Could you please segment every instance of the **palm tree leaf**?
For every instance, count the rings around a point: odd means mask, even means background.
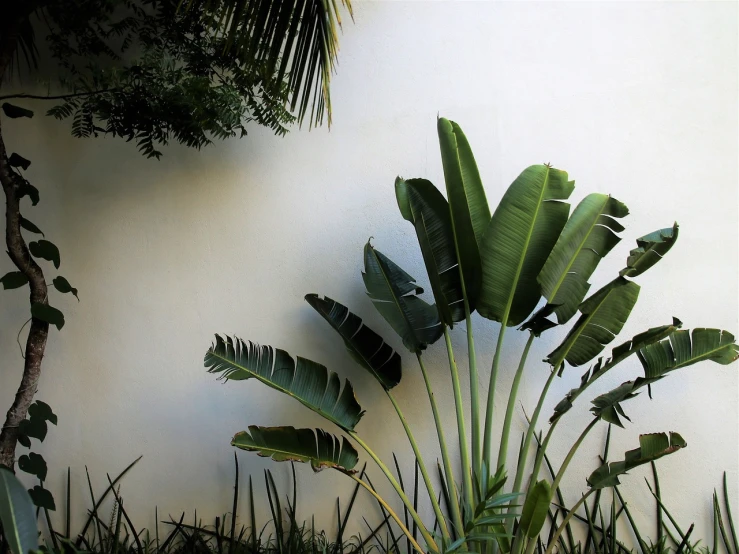
[[[548,355],[547,361],[555,368],[559,368],[565,360],[572,366],[578,366],[587,363],[600,353],[607,344],[611,342],[622,329],[637,300],[640,288],[637,284],[622,277],[618,277],[602,288],[581,304],[580,309],[582,314],[561,345]]]
[[[349,352],[356,361],[373,375],[387,391],[399,384],[402,375],[400,355],[375,332],[362,322],[361,318],[353,313],[345,306],[328,297],[322,298],[315,294],[308,294],[304,298],[342,337]]]
[[[582,377],[580,387],[570,390],[560,402],[555,406],[553,414],[550,419],[550,424],[558,419],[571,408],[575,399],[585,391],[592,383],[614,367],[632,355],[650,345],[658,342],[669,336],[682,326],[682,322],[678,318],[673,318],[673,324],[651,328],[644,332],[636,335],[630,340],[612,349],[611,357],[604,361],[603,358],[599,358],[598,362],[588,369]]]
[[[570,205],[565,202],[574,188],[574,181],[569,181],[566,173],[543,164],[526,168],[508,189],[496,210],[484,235],[480,249],[482,261],[482,287],[477,308],[481,315],[509,326],[520,325],[535,307],[541,295],[537,277],[548,257],[568,219]]]
[[[26,488],[13,474],[10,470],[0,467],[0,524],[3,530],[4,538],[13,554],[26,554],[30,552],[35,552],[38,548],[38,532],[36,522],[35,508]]]
[[[639,438],[640,448],[625,452],[625,460],[616,462],[606,462],[592,473],[587,479],[588,486],[595,490],[615,486],[620,484],[619,476],[636,467],[653,461],[687,446],[686,442],[678,433],[670,432],[669,436],[665,433],[642,434]]]
[[[205,355],[204,363],[210,373],[221,373],[224,379],[239,380],[254,378],[274,389],[287,394],[345,430],[352,431],[364,413],[356,400],[351,383],[347,379],[342,390],[340,380],[336,373],[328,371],[325,366],[298,356],[296,362],[286,351],[264,345],[260,345],[240,339],[216,335],[216,341]]]
[[[560,325],[572,319],[590,287],[588,281],[601,259],[607,255],[621,239],[616,233],[623,231],[623,227],[613,218],[621,218],[628,215],[628,208],[616,199],[604,194],[590,194],[578,204],[565,226],[557,242],[537,278],[542,288],[542,293],[548,303],[558,305],[554,311]]]
[[[362,274],[367,292],[376,308],[402,339],[405,346],[414,353],[419,353],[442,336],[443,330],[436,307],[425,302],[416,295],[423,292],[422,288],[416,286],[415,279],[367,242],[364,251],[365,270]]]
[[[431,182],[424,179],[413,179],[405,180],[399,177],[395,181],[396,196],[402,216],[414,225],[440,317],[443,323],[451,327],[455,322],[465,319],[464,297],[455,244],[449,205],[441,193]]]
[[[481,284],[481,262],[480,249],[485,231],[489,224],[491,217],[490,211],[477,166],[468,141],[458,124],[443,118],[438,118],[437,125],[443,167],[452,223],[454,242],[464,281],[466,295],[471,311],[475,308]]]
[[[623,276],[633,277],[641,274],[661,260],[664,255],[670,250],[677,240],[679,227],[675,222],[672,228],[667,228],[656,231],[641,237],[637,239],[637,248],[632,250],[627,260],[627,267],[620,271],[620,275]]]
[[[314,471],[318,472],[326,467],[332,468],[347,473],[357,473],[354,469],[358,461],[358,453],[345,437],[339,438],[320,429],[297,429],[291,426],[279,427],[263,427],[251,425],[248,430],[237,433],[233,438],[231,444],[236,447],[244,450],[257,452],[258,456],[269,457],[276,461],[284,461],[310,463]]]

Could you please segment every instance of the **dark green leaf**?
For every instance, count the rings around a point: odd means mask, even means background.
[[[540,480],[528,492],[523,508],[519,525],[528,538],[533,539],[538,536],[545,523],[551,500],[551,491],[550,484],[544,480]]]
[[[19,288],[27,284],[29,280],[23,273],[15,271],[17,272],[10,272],[5,275],[0,279],[0,283],[2,283],[4,290],[7,290]]]
[[[32,452],[27,455],[22,455],[18,460],[18,465],[20,469],[26,473],[37,476],[41,481],[45,481],[47,476],[47,471],[48,471],[46,462],[42,456],[33,452]]]
[[[34,302],[31,307],[31,313],[33,317],[41,320],[56,326],[58,330],[62,329],[65,323],[64,316],[61,311],[47,304],[43,304],[36,302]]]
[[[339,438],[320,429],[297,429],[293,427],[269,427],[249,426],[249,431],[244,431],[236,434],[232,440],[232,445],[245,450],[257,452],[259,456],[270,457],[276,461],[306,462],[310,463],[314,471],[319,471],[325,467],[333,468],[348,473],[355,473],[354,468],[358,461],[358,454],[352,445],[343,437]]]
[[[635,467],[655,460],[687,446],[683,438],[677,433],[670,432],[669,436],[665,433],[644,434],[639,436],[640,448],[625,452],[625,460],[616,462],[605,463],[597,469],[588,477],[587,482],[592,489],[599,489],[620,485],[619,477]]]
[[[440,317],[443,323],[451,327],[455,322],[465,319],[463,290],[453,231],[449,205],[444,197],[432,183],[423,179],[414,179],[404,180],[398,176],[395,183],[396,196],[403,217],[414,225]]]
[[[413,278],[368,242],[364,249],[365,270],[362,274],[367,292],[376,308],[401,337],[405,346],[412,352],[418,353],[440,338],[443,331],[436,306],[429,305],[416,295],[424,291],[417,287]]]
[[[6,116],[14,119],[23,117],[32,118],[34,114],[32,111],[6,102],[2,104],[2,108]]]
[[[28,413],[31,418],[39,418],[50,422],[55,425],[57,425],[58,419],[49,405],[40,400],[36,400],[29,408]]]
[[[57,276],[53,281],[53,285],[59,292],[64,293],[71,293],[79,300],[78,293],[78,289],[71,286],[67,279],[62,276]]]
[[[356,361],[373,375],[386,390],[390,390],[400,382],[401,376],[401,357],[380,336],[367,326],[363,324],[362,319],[353,313],[345,306],[327,297],[321,298],[315,294],[308,294],[304,298],[342,337],[349,352]]]
[[[43,442],[47,434],[48,428],[46,421],[44,419],[31,417],[32,418],[22,420],[19,424],[19,433],[28,437],[36,439]],[[29,442],[27,447],[31,447]]]
[[[326,367],[305,358],[297,357],[297,364],[286,351],[268,346],[261,346],[251,342],[216,335],[216,342],[205,355],[204,363],[210,373],[221,373],[224,378],[232,380],[241,380],[255,378],[270,387],[287,394],[340,427],[352,431],[364,413],[356,400],[351,383],[347,379],[342,391],[339,377],[336,373],[328,371]]]
[[[30,160],[28,160],[14,152],[9,156],[8,162],[11,167],[21,167],[24,171],[27,170],[31,163]]]
[[[60,265],[60,254],[58,248],[52,242],[45,240],[40,240],[29,243],[29,250],[33,256],[53,262],[54,266],[58,269]]]
[[[0,524],[3,529],[4,538],[13,554],[26,554],[38,550],[38,533],[33,502],[22,484],[9,470],[0,468]]]
[[[673,227],[659,230],[641,237],[637,239],[637,248],[631,251],[627,261],[627,267],[620,272],[620,276],[626,276],[633,277],[641,274],[661,260],[664,255],[670,250],[677,240],[679,227],[677,223],[674,223]]]
[[[480,248],[483,272],[482,288],[477,309],[482,316],[511,326],[520,325],[535,308],[541,296],[540,287],[537,278],[568,219],[570,205],[564,202],[574,190],[574,182],[568,180],[567,173],[544,165],[537,165],[525,169],[508,189],[497,208],[486,231]]]
[[[27,448],[31,448],[31,442],[29,437],[19,431],[18,440],[19,444]]]
[[[29,490],[28,492],[33,502],[38,508],[45,509],[52,511],[56,509],[54,498],[51,492],[37,484],[34,488]]]
[[[20,218],[20,226],[27,231],[45,236],[43,232],[34,224],[22,216]]]
[[[19,188],[18,194],[18,198],[21,199],[26,196],[30,198],[34,207],[40,202],[40,197],[38,189],[32,185],[26,180],[24,180],[22,185]]]

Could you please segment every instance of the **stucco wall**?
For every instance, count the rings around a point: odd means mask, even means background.
[[[50,464],[49,483],[61,499],[65,467],[72,466],[74,505],[85,505],[84,465],[88,465],[97,488],[139,454],[144,458],[123,483],[123,497],[139,524],[152,525],[155,503],[163,514],[194,510],[204,519],[229,510],[233,455],[228,439],[248,424],[319,426],[323,422],[299,405],[254,383],[219,384],[202,369],[202,358],[214,332],[233,333],[319,361],[351,379],[367,412],[358,429],[386,460],[394,450],[410,473],[411,453],[390,405],[371,378],[355,366],[333,333],[301,299],[306,292],[326,293],[352,307],[398,348],[402,346],[365,297],[360,276],[362,247],[367,239],[425,283],[423,265],[411,226],[398,214],[392,186],[395,175],[426,177],[443,186],[435,127],[437,113],[461,123],[473,147],[492,207],[524,166],[545,161],[568,171],[577,184],[572,203],[595,191],[610,193],[631,207],[624,239],[593,279],[594,290],[619,270],[636,236],[680,222],[680,241],[660,265],[638,279],[643,291],[622,338],[679,316],[688,328],[706,326],[738,331],[737,186],[737,5],[733,3],[558,3],[360,3],[356,5],[355,24],[345,24],[338,74],[333,83],[334,126],[330,130],[296,130],[282,139],[254,127],[247,138],[217,144],[199,153],[174,145],[160,162],[142,160],[132,145],[116,140],[74,140],[66,125],[40,117],[3,123],[7,146],[33,161],[28,177],[42,192],[42,204],[26,213],[62,249],[62,272],[80,291],[80,300],[54,297],[68,319],[62,333],[52,332],[38,397],[52,404],[60,419],[41,449]],[[612,453],[635,447],[639,432],[679,430],[690,447],[660,463],[664,499],[684,524],[696,521],[696,535],[710,532],[710,494],[726,469],[733,498],[738,498],[737,368],[704,363],[655,385],[652,402],[644,394],[627,407],[633,422],[614,432]],[[3,292],[0,314],[0,407],[8,406],[22,367],[15,335],[29,312],[24,293]],[[340,476],[299,468],[299,508],[321,526],[333,527],[336,495],[348,496],[351,484]],[[414,358],[405,354],[405,376],[397,394],[430,460],[436,458],[435,435]],[[559,329],[534,345],[520,398],[530,413],[547,373],[540,361],[565,334]],[[591,434],[564,482],[567,497],[574,503],[601,449],[605,426]],[[452,438],[453,405],[443,344],[434,345],[427,355]],[[550,456],[556,465],[586,423],[587,402],[582,402],[560,429]],[[641,468],[625,479],[623,492],[644,522],[653,515]],[[475,316],[481,377],[486,384],[498,326]],[[513,331],[505,346],[498,406],[501,413],[524,336]],[[262,468],[271,467],[285,486],[289,470],[242,452],[241,467],[261,482]],[[582,371],[570,369],[555,383],[545,413],[578,381]],[[639,373],[635,361],[596,387],[601,392]],[[464,330],[453,330],[458,359],[466,363]],[[520,409],[515,422],[517,433],[524,428]],[[378,517],[373,504],[365,502],[369,515]],[[12,268],[3,256],[0,274]],[[363,529],[357,516],[352,530]]]

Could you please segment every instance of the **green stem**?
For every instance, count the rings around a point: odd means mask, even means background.
[[[449,533],[444,516],[441,511],[435,490],[429,476],[423,459],[417,443],[411,430],[396,400],[390,391],[386,391],[387,395],[391,402],[403,426],[419,466],[420,471],[431,501],[434,512],[441,528],[442,533],[445,539],[450,539]]]
[[[476,361],[476,354],[473,329],[469,305],[465,298],[465,316],[469,359],[470,379],[471,424],[472,442],[472,456],[473,474],[481,476],[482,459],[481,446],[480,412],[479,405],[479,379]]]
[[[579,508],[592,493],[594,489],[592,489],[585,493],[567,514],[553,536],[547,549],[545,554],[552,554],[553,551],[561,535],[569,522]]]
[[[355,431],[347,431],[348,435],[362,447],[373,460],[384,474],[396,492],[410,514],[420,531],[430,550],[438,554],[439,548],[426,528],[417,512],[399,484],[388,468],[367,444],[359,437]]]
[[[555,477],[551,487],[552,490],[556,490],[560,483],[568,466],[582,442],[593,427],[600,421],[600,417],[596,417],[587,426],[572,446],[564,460],[560,469]]]
[[[508,443],[511,425],[520,383],[524,370],[528,354],[532,343],[535,337],[534,332],[530,334],[524,349],[511,388],[502,433],[497,465],[498,468],[506,465]]]
[[[458,498],[457,491],[444,433],[435,398],[428,375],[420,354],[416,354],[430,401],[435,424],[439,441],[442,459],[448,490],[448,497],[451,505],[450,510],[459,535],[462,535],[464,530]]]
[[[487,406],[486,410],[484,440],[483,453],[485,466],[488,472],[492,471],[492,436],[493,416],[495,400],[495,390],[499,365],[503,342],[507,325],[507,312],[501,323],[501,328],[499,333],[491,369],[488,391]]]
[[[444,325],[444,333],[451,373],[455,402],[459,439],[462,468],[463,485],[467,503],[468,513],[472,513],[472,503],[474,499],[473,494],[471,478],[468,448],[464,417],[464,413],[459,376],[448,328]]]
[[[385,509],[395,521],[414,547],[420,554],[426,554],[414,538],[411,532],[407,528],[388,504],[369,486],[362,480],[353,474],[348,474],[352,479],[368,491]]]
[[[535,483],[537,479],[545,453],[554,430],[560,420],[558,419],[551,424],[547,433],[538,450],[529,483]]]

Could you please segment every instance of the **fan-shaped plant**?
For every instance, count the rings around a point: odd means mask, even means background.
[[[424,380],[441,450],[440,479],[435,483],[392,390],[401,383],[401,359],[388,342],[345,306],[330,298],[308,293],[306,300],[340,335],[353,358],[377,380],[394,407],[412,446],[436,520],[433,525],[423,520],[388,467],[354,429],[363,413],[348,381],[342,388],[338,377],[319,364],[298,357],[297,365],[285,351],[220,336],[205,356],[206,367],[228,379],[256,379],[291,396],[335,424],[344,435],[341,439],[321,430],[251,427],[233,438],[233,445],[279,460],[310,462],[316,471],[326,466],[348,474],[378,499],[418,551],[434,553],[464,551],[511,554],[531,553],[538,541],[555,491],[584,438],[601,420],[622,427],[626,416],[622,403],[676,370],[707,359],[725,366],[738,358],[734,335],[718,329],[682,330],[679,319],[640,333],[611,350],[610,356],[597,357],[617,338],[637,302],[640,287],[633,279],[657,263],[673,247],[678,237],[678,224],[641,236],[619,275],[589,296],[591,274],[620,240],[628,207],[606,194],[588,194],[570,214],[569,200],[575,185],[566,172],[544,164],[527,167],[510,186],[492,216],[469,143],[457,124],[442,118],[437,121],[447,198],[428,180],[397,178],[394,188],[401,215],[414,226],[436,304],[424,302],[415,279],[369,243],[365,244],[363,278],[369,297],[408,350],[415,354]],[[592,418],[569,451],[551,482],[538,474],[556,427],[579,396],[595,381],[627,360],[640,361],[645,374],[593,399]],[[568,323],[579,313],[565,338],[545,359],[550,368],[514,466],[508,466],[509,439],[518,391],[532,341],[551,328]],[[687,442],[679,435],[649,432],[639,437],[639,448],[627,452],[623,461],[602,465],[585,480],[589,489],[557,529],[551,529],[548,554],[574,512],[592,492],[617,485],[625,471],[683,448]],[[443,336],[446,345],[456,408],[457,436],[461,467],[454,467],[423,357],[424,350]],[[366,452],[388,479],[421,535],[420,544],[372,486],[352,472],[359,458],[352,441]],[[514,377],[504,413],[495,403],[495,392],[505,335],[510,326],[529,334]],[[488,386],[479,383],[471,314],[475,309],[484,317],[501,323]],[[535,434],[550,386],[568,367],[590,364],[579,384],[558,403],[542,439]],[[451,327],[464,320],[468,344],[471,414],[466,414],[462,402],[462,380],[452,348]],[[503,417],[502,435],[493,436],[494,420]],[[529,455],[534,437],[542,441],[535,455]]]

